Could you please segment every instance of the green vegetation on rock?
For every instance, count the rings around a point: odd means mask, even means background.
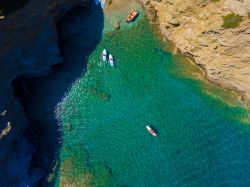
[[[250,20],[250,10],[248,13],[248,17]]]
[[[110,5],[112,4],[112,0],[107,0],[107,4]]]
[[[231,13],[225,16],[222,16],[224,22],[223,23],[222,28],[228,29],[229,28],[235,28],[239,26],[239,24],[243,21],[241,16],[237,14],[233,13]]]

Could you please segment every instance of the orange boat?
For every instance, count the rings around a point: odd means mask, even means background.
[[[134,9],[130,11],[127,17],[127,22],[129,22],[135,19],[138,14],[138,11]]]

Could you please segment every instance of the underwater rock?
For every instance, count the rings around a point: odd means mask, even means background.
[[[119,22],[116,22],[114,25],[115,30],[116,29],[120,29],[120,25]]]

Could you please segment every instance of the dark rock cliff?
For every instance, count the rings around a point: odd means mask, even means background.
[[[3,112],[0,119],[0,186],[36,186],[41,178],[45,177],[46,173],[46,167],[48,160],[41,160],[39,157],[39,152],[34,144],[32,134],[29,128],[31,121],[27,118],[23,108],[17,96],[21,96],[28,91],[21,81],[22,77],[30,77],[39,76],[47,73],[52,65],[62,62],[62,58],[60,52],[57,41],[57,37],[56,22],[67,12],[77,6],[88,6],[89,0],[31,0],[20,9],[9,14],[5,17],[0,19],[0,83],[0,112]],[[36,154],[36,159],[33,158]]]

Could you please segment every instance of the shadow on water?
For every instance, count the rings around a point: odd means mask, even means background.
[[[83,75],[86,69],[88,56],[90,55],[100,41],[102,36],[104,18],[102,10],[98,7],[96,5],[93,0],[89,9],[86,8],[78,7],[68,13],[58,22],[57,27],[60,48],[63,58],[63,63],[53,66],[49,75],[46,76],[25,80],[26,86],[29,92],[25,99],[25,109],[30,118],[35,122],[31,130],[31,134],[36,133],[37,147],[39,154],[38,158],[33,158],[36,160],[42,161],[44,166],[47,170],[46,173],[50,173],[59,155],[61,145],[60,141],[61,137],[57,120],[55,118],[55,109],[58,103],[62,100],[64,96],[76,79]],[[45,179],[40,183],[46,185]]]
[[[151,127],[159,137],[160,133],[152,124]]]
[[[155,126],[149,123],[147,123],[155,132],[159,137],[160,133],[155,127]]]

